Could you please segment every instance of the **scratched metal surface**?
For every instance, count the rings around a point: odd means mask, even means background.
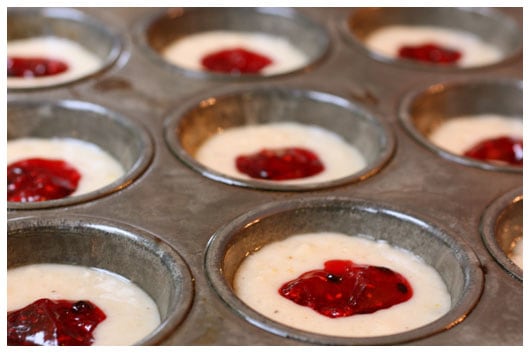
[[[500,79],[522,79],[522,53],[505,63],[482,69],[451,71],[418,70],[376,61],[346,39],[341,28],[354,8],[301,8],[295,10],[322,26],[329,36],[331,45],[325,56],[309,70],[262,80],[245,80],[246,87],[256,84],[327,92],[359,103],[389,125],[396,139],[395,153],[383,169],[365,180],[327,188],[307,191],[268,191],[229,185],[204,177],[176,158],[164,141],[164,123],[169,113],[181,104],[222,88],[238,88],[242,83],[236,80],[211,79],[186,75],[168,69],[151,60],[134,37],[133,31],[146,17],[158,13],[160,9],[138,8],[84,8],[79,10],[96,18],[119,33],[124,45],[118,61],[107,70],[87,79],[66,86],[28,91],[8,91],[8,99],[25,100],[53,100],[74,99],[98,104],[143,125],[152,137],[154,148],[153,158],[144,173],[131,184],[119,191],[77,204],[43,209],[8,209],[8,220],[24,216],[86,215],[128,224],[152,233],[175,248],[188,265],[194,280],[193,302],[183,321],[159,344],[168,345],[301,345],[303,341],[269,333],[247,322],[227,306],[209,285],[203,264],[206,246],[212,234],[238,216],[269,202],[312,197],[342,196],[384,203],[428,217],[463,235],[463,241],[472,247],[481,264],[484,277],[484,290],[475,307],[461,323],[447,330],[404,344],[421,345],[521,345],[523,341],[523,283],[503,269],[486,248],[480,234],[481,217],[488,205],[512,190],[522,186],[522,173],[486,170],[459,164],[440,157],[413,139],[399,122],[398,107],[404,95],[416,88],[444,81],[485,78]],[[501,9],[511,18],[522,28],[522,9]]]

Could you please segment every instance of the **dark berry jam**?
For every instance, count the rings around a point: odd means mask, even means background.
[[[312,151],[302,148],[295,148],[269,149],[264,149],[252,155],[241,155],[236,158],[236,166],[239,171],[253,178],[272,180],[285,180],[303,178],[315,175],[323,171],[324,167],[318,156]]]
[[[18,161],[7,166],[7,200],[13,202],[31,202],[51,200],[65,197],[71,195],[77,188],[81,175],[75,168],[66,162],[61,160],[53,160],[37,158],[32,158]]]
[[[89,301],[79,301],[40,299],[19,310],[8,312],[7,317],[7,344],[26,346],[32,345],[51,346],[88,346],[94,342],[93,332],[99,323],[106,319],[105,313],[94,304]]]
[[[312,270],[301,275],[297,278],[284,284],[279,290],[280,294],[298,304],[309,307],[321,314],[331,318],[344,317],[360,314],[372,313],[406,301],[412,297],[414,291],[406,278],[390,269],[383,267],[364,265],[358,265],[348,260],[332,260],[324,262],[324,269]]]
[[[488,139],[480,142],[465,152],[464,155],[471,158],[488,161],[494,161],[503,162],[512,165],[519,166],[523,166],[523,142],[521,138],[515,138],[504,136],[496,138]]]
[[[455,64],[460,59],[462,55],[459,51],[443,47],[433,43],[428,43],[416,46],[403,46],[399,49],[398,54],[400,58],[408,59],[427,62],[437,64]]]
[[[264,68],[273,62],[271,59],[263,55],[241,48],[236,48],[232,49],[227,49],[209,54],[202,58],[201,64],[208,70],[215,72],[238,74],[240,73],[247,74],[251,73],[252,74],[259,73]]]
[[[54,59],[37,57],[7,57],[7,77],[25,77],[29,78],[36,77],[53,76],[64,72],[68,69],[68,65],[62,61]]]

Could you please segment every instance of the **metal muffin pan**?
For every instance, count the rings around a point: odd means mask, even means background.
[[[457,237],[451,235],[442,228],[419,219],[404,211],[367,201],[332,197],[333,198],[318,198],[294,199],[268,204],[244,214],[216,232],[207,247],[205,261],[205,268],[209,279],[214,289],[227,304],[252,324],[278,335],[318,344],[362,344],[366,345],[403,343],[449,329],[462,321],[473,307],[480,296],[483,285],[483,275],[479,262],[472,249]],[[236,297],[232,285],[234,277],[242,261],[247,257],[269,243],[285,239],[291,235],[316,232],[336,232],[349,235],[366,235],[378,241],[383,240],[396,247],[407,250],[420,257],[440,273],[450,293],[452,306],[449,312],[439,319],[420,328],[397,334],[374,337],[336,337],[311,333],[288,327],[262,315],[251,309]]]
[[[101,21],[78,10],[62,8],[50,8],[24,9],[10,8],[7,12],[7,41],[37,37],[52,36],[68,39],[81,44],[85,48],[101,59],[101,66],[96,72],[90,73],[72,81],[59,83],[49,83],[47,87],[63,85],[72,83],[105,70],[117,60],[122,50],[122,39],[118,33]],[[41,89],[47,86],[42,85],[35,88],[10,88],[10,90],[24,90]]]
[[[523,281],[523,269],[514,263],[509,257],[513,242],[518,238],[523,236],[523,192],[522,188],[518,188],[503,195],[496,200],[485,210],[481,227],[481,232],[484,243],[492,255],[502,267],[519,280]]]
[[[379,61],[417,69],[426,69],[446,71],[454,71],[475,69],[476,67],[463,68],[459,67],[443,66],[409,60],[390,58],[374,52],[365,46],[364,42],[371,33],[386,26],[402,25],[411,26],[432,26],[462,31],[472,34],[500,49],[503,57],[497,62],[483,66],[491,66],[511,59],[522,51],[522,32],[515,21],[501,12],[492,9],[466,8],[406,7],[400,8],[382,7],[380,8],[364,8],[353,12],[342,29],[346,37],[354,46],[362,48],[368,55]]]
[[[249,86],[230,92],[210,92],[210,95],[190,104],[185,104],[170,115],[165,124],[165,136],[169,146],[174,153],[187,164],[205,176],[229,184],[260,189],[294,191],[299,190],[308,190],[334,186],[355,181],[363,180],[376,173],[386,164],[393,154],[395,143],[392,133],[386,125],[360,106],[337,96],[314,91],[291,90],[268,86],[262,87]],[[336,134],[358,149],[368,165],[365,168],[346,177],[319,183],[291,185],[253,180],[243,180],[224,175],[201,164],[194,158],[195,152],[206,140],[217,132],[228,128],[281,122],[286,121],[307,125],[318,126]]]
[[[276,9],[266,8],[186,8],[161,12],[136,25],[135,36],[139,44],[144,48],[146,55],[156,62],[169,68],[191,76],[206,78],[228,78],[234,75],[237,79],[248,78],[264,78],[254,74],[237,75],[207,72],[187,69],[173,64],[164,59],[160,54],[163,49],[177,40],[191,34],[209,31],[224,30],[246,32],[257,32],[285,38],[293,45],[308,57],[308,64],[291,72],[306,70],[321,59],[326,53],[329,47],[329,38],[324,28],[297,12],[287,8]],[[285,72],[270,76],[283,75],[290,72]]]
[[[465,165],[487,169],[495,169],[503,171],[522,173],[522,167],[516,166],[496,164],[469,158],[449,152],[431,142],[428,137],[440,125],[452,118],[463,116],[471,116],[485,114],[495,114],[509,118],[518,118],[523,119],[523,84],[521,80],[481,79],[474,80],[442,82],[410,92],[403,100],[400,109],[400,121],[411,135],[424,146],[445,158]]]
[[[8,221],[7,262],[8,269],[35,264],[65,264],[95,268],[109,271],[121,275],[140,287],[154,300],[157,305],[161,319],[160,325],[152,332],[136,344],[143,345],[153,345],[159,343],[174,330],[185,317],[193,300],[193,282],[188,267],[177,251],[148,232],[127,225],[92,217],[70,215],[66,217],[25,217]]]
[[[43,101],[13,100],[8,102],[7,111],[7,139],[30,138],[73,138],[92,143],[111,155],[121,164],[126,173],[115,181],[96,190],[87,193],[60,199],[29,203],[23,202],[8,202],[8,209],[33,209],[66,206],[98,198],[125,188],[142,174],[151,162],[154,152],[152,139],[148,132],[139,124],[117,113],[103,107],[87,102],[70,100],[54,101]]]
[[[245,79],[195,76],[151,58],[137,36],[143,25],[161,16],[161,9],[137,8],[118,8],[112,9],[84,8],[79,11],[97,19],[115,19],[105,22],[111,32],[119,32],[128,46],[128,60],[124,64],[67,86],[29,91],[8,91],[8,99],[25,103],[37,100],[56,101],[81,101],[102,107],[144,127],[152,138],[153,158],[140,176],[119,192],[73,204],[41,209],[7,209],[8,222],[20,218],[46,219],[61,218],[91,218],[109,220],[116,228],[133,227],[141,237],[147,232],[178,251],[189,268],[194,286],[193,302],[184,318],[157,345],[296,345],[321,344],[487,345],[523,345],[523,283],[498,264],[482,240],[481,230],[488,206],[507,192],[522,186],[522,173],[493,169],[473,168],[441,158],[416,141],[398,118],[404,98],[411,92],[443,82],[449,83],[485,79],[502,82],[522,79],[522,53],[492,66],[470,70],[425,70],[379,62],[361,50],[353,50],[350,40],[344,37],[343,26],[358,8],[308,8],[265,10],[270,12],[285,11],[303,16],[325,30],[329,39],[329,49],[310,69],[272,77]],[[470,260],[473,273],[479,272],[483,279],[481,293],[477,298],[475,289],[462,290],[462,299],[471,296],[473,300],[453,307],[465,310],[465,318],[449,328],[439,322],[405,337],[388,337],[377,342],[309,340],[302,337],[272,333],[248,321],[254,314],[233,310],[210,282],[212,269],[206,264],[208,243],[215,244],[212,237],[246,216],[256,216],[270,205],[300,205],[311,199],[321,200],[337,198],[378,206],[381,213],[372,215],[378,224],[389,224],[382,219],[397,219],[409,229],[421,229],[420,223],[441,230],[441,238],[455,243],[446,253],[450,259],[470,253],[479,261]],[[310,190],[267,190],[230,184],[210,179],[177,157],[167,138],[168,125],[196,108],[198,103],[209,97],[226,99],[235,93],[272,91],[316,93],[337,97],[348,106],[358,107],[390,129],[395,149],[382,168],[368,178]],[[522,34],[522,8],[505,8],[495,10],[517,23],[518,35]],[[289,229],[289,220],[285,217],[276,229]],[[188,9],[168,9],[167,13],[182,14]],[[335,117],[328,116],[323,118],[330,127]],[[157,279],[157,283],[164,285],[164,279]],[[120,258],[120,253],[116,251],[113,257]]]

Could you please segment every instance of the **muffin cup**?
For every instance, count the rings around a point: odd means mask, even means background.
[[[456,71],[480,69],[506,63],[521,55],[523,46],[521,29],[514,20],[500,12],[492,9],[480,8],[428,7],[400,7],[396,8],[388,7],[363,8],[353,11],[341,28],[342,32],[348,42],[361,50],[365,51],[367,55],[378,61],[411,69],[424,69],[438,71]],[[364,43],[367,37],[373,32],[384,27],[393,25],[416,26],[431,26],[468,32],[493,45],[501,51],[503,57],[498,61],[487,65],[464,67],[436,65],[410,60],[388,57],[375,52],[366,47]]]
[[[489,170],[507,172],[522,173],[522,167],[510,165],[505,165],[469,158],[449,152],[437,146],[428,139],[429,134],[446,121],[459,116],[468,116],[484,114],[496,114],[509,117],[523,117],[523,92],[522,81],[507,79],[492,79],[476,80],[470,79],[455,81],[443,82],[409,92],[403,99],[399,108],[399,120],[410,135],[422,145],[444,158],[468,166]]]
[[[52,200],[37,202],[7,202],[7,208],[15,210],[26,210],[66,206],[84,202],[95,199],[125,188],[143,173],[151,161],[154,151],[153,143],[150,136],[143,127],[119,114],[100,106],[91,103],[71,100],[57,101],[40,101],[10,100],[7,106],[7,140],[30,137],[35,138],[74,138],[95,144],[116,159],[123,167],[125,174],[113,182],[96,190],[83,194]]]
[[[330,40],[325,29],[296,11],[288,8],[177,8],[166,10],[146,18],[135,27],[135,38],[148,57],[158,65],[168,70],[196,78],[215,79],[260,79],[277,76],[308,69],[322,59],[330,47]],[[160,54],[163,49],[176,40],[195,33],[222,30],[248,32],[257,32],[285,38],[308,57],[308,63],[303,67],[287,72],[269,75],[249,74],[238,75],[192,70],[177,66],[164,59]]]
[[[482,216],[480,228],[483,241],[487,249],[497,262],[509,273],[514,277],[521,281],[523,280],[523,269],[516,265],[508,256],[512,242],[519,236],[523,236],[523,191],[522,187],[506,193],[497,199],[487,207]]]
[[[314,344],[361,345],[397,344],[411,341],[435,334],[449,329],[463,320],[473,308],[481,295],[484,280],[479,261],[470,247],[457,237],[451,235],[431,221],[426,221],[408,213],[369,201],[336,197],[295,199],[264,205],[237,218],[217,231],[210,240],[206,251],[204,265],[210,284],[223,301],[232,309],[250,323],[274,334]],[[394,246],[411,251],[437,270],[446,284],[451,297],[451,308],[449,312],[433,322],[419,328],[397,334],[374,337],[336,337],[312,333],[289,327],[274,321],[253,310],[241,301],[234,293],[232,283],[237,270],[246,257],[271,242],[278,241],[295,234],[312,233],[321,231],[342,233],[352,235],[362,234],[373,236],[375,240],[383,240]]]
[[[253,87],[247,89],[243,88],[218,91],[197,101],[184,103],[177,109],[170,113],[165,122],[165,137],[169,147],[178,158],[204,176],[227,184],[263,190],[299,191],[330,187],[363,180],[377,173],[392,157],[395,146],[394,136],[386,125],[363,108],[354,103],[337,96],[321,92],[273,87]],[[293,122],[321,127],[340,136],[348,143],[357,148],[366,161],[366,167],[359,171],[343,178],[318,183],[296,184],[285,184],[262,181],[255,179],[249,180],[236,178],[222,174],[201,164],[194,158],[194,154],[203,142],[221,129],[279,122]]]
[[[12,8],[7,11],[7,40],[17,40],[36,37],[51,36],[67,39],[80,44],[89,51],[101,59],[101,67],[94,72],[86,74],[76,79],[67,82],[53,83],[31,87],[11,87],[8,91],[20,91],[67,85],[97,74],[106,69],[116,61],[122,50],[122,38],[108,26],[77,10],[66,8]]]
[[[153,345],[159,343],[177,327],[185,318],[193,300],[193,282],[188,267],[175,249],[149,233],[128,225],[102,219],[83,216],[71,215],[65,217],[50,216],[42,217],[23,217],[8,221],[7,250],[7,269],[38,263],[65,264],[90,267],[106,270],[120,275],[135,283],[147,293],[156,302],[161,318],[161,324],[152,332],[135,344],[142,345]]]

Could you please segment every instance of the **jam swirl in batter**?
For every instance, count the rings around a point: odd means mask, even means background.
[[[232,49],[225,49],[209,54],[202,58],[201,64],[209,71],[225,73],[232,73],[255,74],[260,72],[264,68],[273,62],[271,59],[261,54],[253,52],[243,48],[236,48]]]
[[[315,175],[323,171],[325,167],[317,155],[313,152],[307,149],[298,147],[288,147],[290,148],[270,149],[263,149],[254,154],[248,155],[241,155],[236,158],[236,166],[239,171],[253,178],[272,180],[285,180],[303,178]]]
[[[7,57],[7,77],[24,77],[26,78],[52,76],[62,73],[68,70],[68,65],[64,62],[60,60],[40,57]]]
[[[74,193],[78,186],[81,175],[75,168],[65,161],[39,158],[31,158],[11,163],[7,168],[7,200],[13,202],[31,202],[51,200],[65,197]]]
[[[521,138],[516,138],[505,136],[495,138],[487,139],[480,142],[468,150],[464,152],[464,156],[472,158],[487,161],[498,161],[517,166],[523,166],[523,142]]]
[[[411,45],[403,46],[399,48],[398,55],[401,58],[427,62],[437,64],[456,64],[462,55],[459,51],[444,47],[434,43],[427,43],[415,46]]]
[[[7,312],[7,345],[19,345],[30,346],[34,345],[49,346],[88,346],[94,342],[93,332],[99,323],[106,319],[105,313],[93,303],[89,301],[53,300],[44,298],[39,299],[25,307],[15,311]]]
[[[318,269],[306,272],[281,286],[279,290],[280,295],[300,305],[309,307],[321,314],[331,318],[345,317],[360,314],[372,313],[381,309],[385,309],[408,300],[413,296],[413,290],[407,279],[400,274],[385,267],[364,265],[358,265],[349,260],[329,260],[324,263],[324,269]]]

